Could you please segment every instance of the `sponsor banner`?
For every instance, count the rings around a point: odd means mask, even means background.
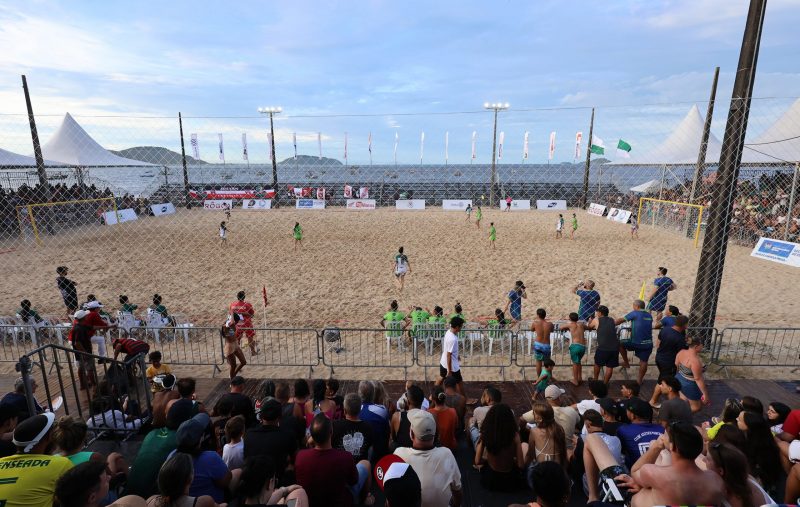
[[[266,198],[274,198],[275,194],[275,190],[271,189],[267,189],[260,191],[248,189],[243,190],[219,190],[197,191],[190,191],[189,194],[192,198],[201,199],[207,199],[211,200],[218,199],[243,199]]]
[[[400,200],[396,200],[396,209],[401,210],[425,210],[425,199],[402,199]]]
[[[566,200],[536,200],[536,210],[552,211],[554,210],[565,211],[567,210]]]
[[[228,199],[222,199],[220,200],[205,200],[203,204],[205,210],[229,210],[233,208],[232,200]]]
[[[242,209],[247,210],[267,210],[271,209],[271,199],[246,199],[242,201]]]
[[[112,225],[125,222],[137,220],[137,213],[132,209],[129,208],[125,209],[120,209],[116,211],[111,211],[103,213],[103,218],[106,225]]]
[[[376,210],[376,200],[372,199],[348,199],[346,203],[346,209],[363,210]]]
[[[445,210],[452,210],[465,211],[467,207],[472,205],[472,201],[468,199],[444,199],[442,202],[442,208]]]
[[[790,266],[800,267],[800,244],[761,237],[751,253],[751,256]]]
[[[624,224],[628,222],[633,212],[625,210],[614,208],[610,208],[606,219],[614,221]]]
[[[602,217],[605,214],[606,206],[600,204],[594,203],[590,203],[590,204],[587,210],[588,214]]]
[[[296,199],[296,209],[325,209],[325,200],[315,199]]]
[[[151,209],[154,216],[159,216],[176,213],[176,209],[172,203],[164,203],[162,204],[157,204],[151,205]]]
[[[526,210],[531,210],[531,204],[530,200],[512,200],[511,205],[511,211]],[[504,200],[500,202],[499,207],[502,211],[506,209],[506,201]]]

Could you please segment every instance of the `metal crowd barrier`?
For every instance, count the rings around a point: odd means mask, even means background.
[[[320,335],[320,346],[322,364],[330,368],[333,374],[335,367],[374,367],[401,368],[406,369],[413,366],[415,361],[414,352],[415,348],[407,333],[403,329],[327,328]]]
[[[800,328],[764,328],[742,327],[728,327],[723,330],[712,352],[712,363],[724,368],[730,366],[761,366],[800,367]]]

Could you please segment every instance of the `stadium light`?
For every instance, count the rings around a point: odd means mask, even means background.
[[[276,201],[278,197],[277,186],[278,181],[276,156],[275,151],[275,141],[273,119],[274,114],[278,114],[282,112],[282,107],[278,106],[270,106],[268,107],[259,107],[257,111],[261,114],[268,114],[270,121],[271,145],[271,155],[273,170],[273,176],[272,187],[275,191]]]
[[[497,129],[497,116],[499,111],[509,110],[510,104],[507,102],[490,103],[486,102],[484,104],[484,109],[494,112],[493,142],[490,188],[490,206],[495,206],[495,192],[497,184],[496,171],[496,151]]]

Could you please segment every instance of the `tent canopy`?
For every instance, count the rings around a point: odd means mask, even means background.
[[[112,154],[95,141],[74,119],[68,112],[59,127],[47,143],[42,146],[42,153],[46,158],[55,160],[67,165],[87,167],[115,167],[154,166],[152,164],[122,157]]]
[[[757,138],[750,142],[746,142],[742,155],[742,164],[753,163],[778,164],[785,162],[800,162],[800,100],[798,98],[782,116]]]
[[[22,155],[5,150],[0,148],[0,169],[32,168],[36,168],[36,162],[35,158]],[[45,160],[45,166],[56,167],[65,165],[63,164],[49,160]]]
[[[661,187],[661,181],[654,179],[641,184],[630,188],[630,192],[641,193],[648,193],[653,192]]]

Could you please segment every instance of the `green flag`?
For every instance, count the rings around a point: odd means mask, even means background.
[[[590,148],[590,152],[594,154],[600,155],[604,155],[604,149],[605,149],[604,145],[603,140],[598,137],[593,135],[591,141]]]
[[[630,152],[632,149],[630,144],[623,140],[619,139],[617,147],[617,156],[624,158],[630,158]]]

